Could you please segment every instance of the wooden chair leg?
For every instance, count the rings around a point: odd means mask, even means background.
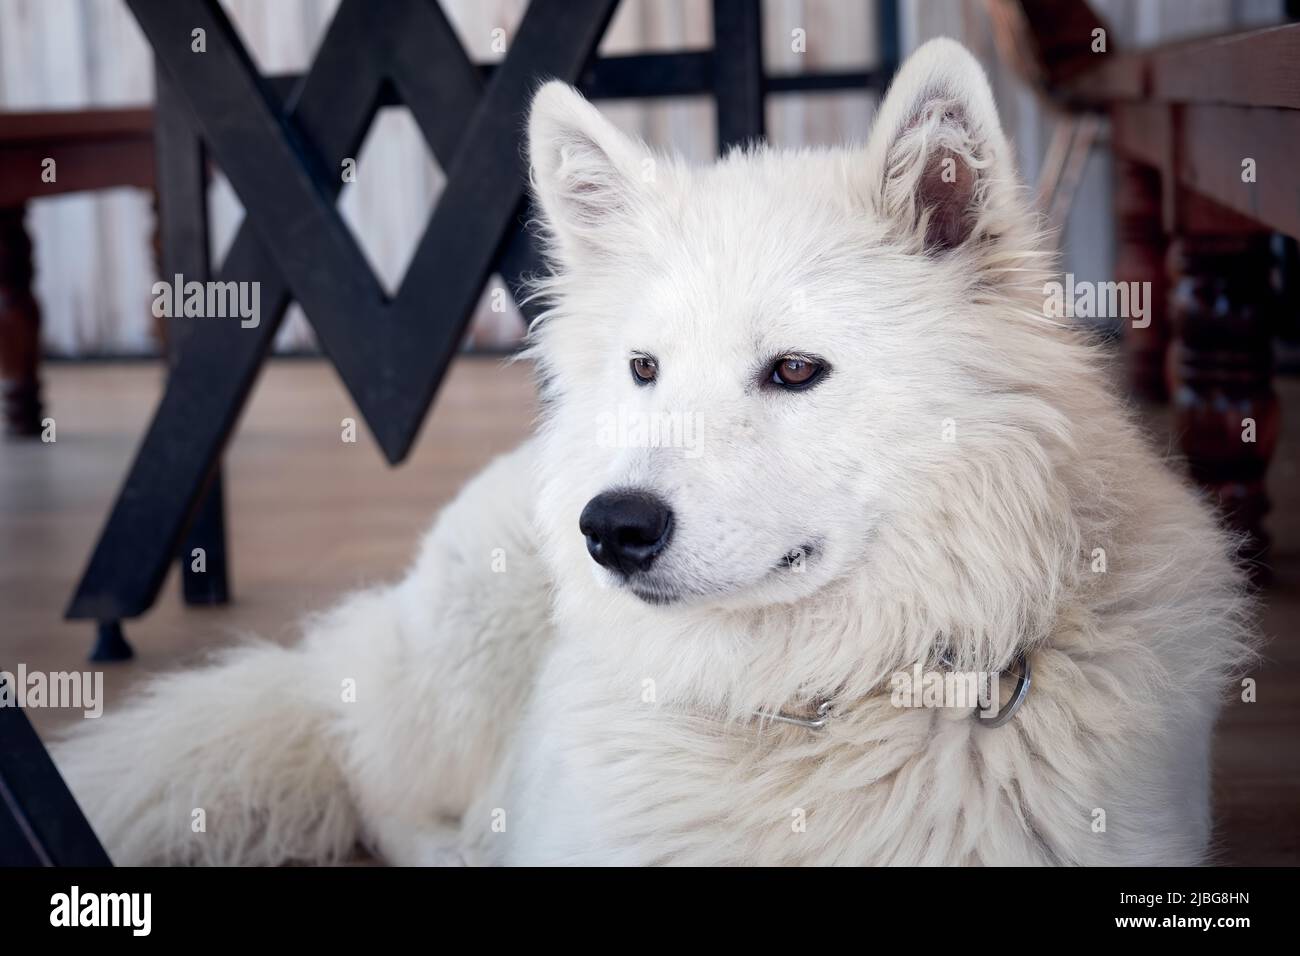
[[[6,433],[11,436],[34,437],[41,433],[42,410],[39,375],[40,337],[40,312],[31,288],[33,272],[31,243],[24,225],[25,206],[0,209],[0,388],[3,394],[3,408]]]
[[[1166,361],[1171,335],[1167,307],[1165,258],[1167,241],[1162,223],[1161,180],[1159,170],[1117,156],[1114,165],[1114,198],[1116,231],[1115,278],[1120,283],[1143,283],[1151,290],[1147,320],[1143,325],[1127,322],[1123,331],[1123,347],[1130,387],[1135,394],[1152,401],[1167,400]]]
[[[1270,539],[1263,522],[1271,506],[1264,481],[1277,444],[1280,422],[1279,403],[1272,384],[1273,362],[1274,302],[1269,284],[1270,259],[1266,236],[1184,234],[1177,237],[1171,248],[1170,271],[1176,277],[1170,301],[1176,336],[1171,368],[1176,387],[1174,398],[1175,426],[1193,478],[1215,495],[1230,526],[1245,535],[1242,554],[1258,577],[1267,577],[1267,555]]]

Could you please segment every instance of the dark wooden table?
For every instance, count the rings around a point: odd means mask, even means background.
[[[153,190],[154,181],[153,111],[149,109],[98,109],[20,113],[0,113],[0,378],[6,432],[12,436],[38,436],[43,415],[39,381],[40,309],[32,293],[32,246],[24,225],[28,201],[66,193],[130,186]]]

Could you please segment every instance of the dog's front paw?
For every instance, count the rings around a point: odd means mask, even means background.
[[[409,827],[399,827],[389,824],[372,842],[372,847],[378,857],[391,866],[406,867],[462,867],[472,865],[468,854],[464,851],[458,830],[452,827],[419,828]]]
[[[444,841],[430,840],[427,844],[417,847],[410,860],[395,865],[445,868],[446,867],[466,867],[470,865],[469,859],[458,844]]]

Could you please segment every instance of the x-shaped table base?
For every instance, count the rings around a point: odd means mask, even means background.
[[[387,458],[394,463],[405,457],[494,265],[510,284],[532,265],[531,245],[520,229],[524,199],[520,136],[529,95],[541,75],[576,80],[602,36],[616,0],[537,0],[529,6],[507,57],[485,85],[436,3],[427,0],[343,1],[311,68],[282,106],[254,66],[216,0],[129,0],[159,60],[159,149],[189,161],[160,170],[166,272],[206,280],[206,220],[185,221],[203,201],[202,154],[187,144],[173,107],[186,107],[199,137],[244,203],[247,217],[219,272],[219,281],[261,282],[262,322],[252,329],[230,321],[171,319],[173,363],[168,386],[67,614],[111,622],[147,611],[215,468],[291,298],[301,301],[325,352],[333,362]],[[342,187],[341,160],[355,154],[377,111],[385,82],[396,88],[446,170],[447,184],[398,294],[386,297],[333,203]],[[191,50],[193,30],[205,30],[206,53]]]

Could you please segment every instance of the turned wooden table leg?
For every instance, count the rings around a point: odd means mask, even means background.
[[[25,206],[0,208],[0,387],[2,391],[6,433],[12,436],[34,437],[41,432],[42,410],[38,369],[40,350],[40,312],[31,290],[33,271],[30,242],[24,226]]]
[[[1194,479],[1215,494],[1230,527],[1245,534],[1241,555],[1257,574],[1266,575],[1269,538],[1263,522],[1271,506],[1264,483],[1267,469],[1276,447],[1280,422],[1279,404],[1272,385],[1273,361],[1274,302],[1269,283],[1270,258],[1266,237],[1185,235],[1176,238],[1170,251],[1170,270],[1175,279],[1170,302],[1176,337],[1171,368],[1175,383],[1175,427]]]
[[[1166,303],[1166,237],[1162,222],[1160,172],[1155,168],[1116,157],[1114,168],[1114,199],[1116,228],[1115,279],[1121,283],[1143,283],[1149,291],[1147,316],[1143,320],[1127,319],[1123,332],[1123,347],[1130,386],[1135,394],[1152,401],[1164,401],[1168,396],[1166,361],[1171,335]]]

